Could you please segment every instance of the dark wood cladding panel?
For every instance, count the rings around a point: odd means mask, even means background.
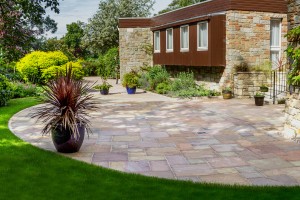
[[[224,11],[228,9],[230,5],[230,1],[226,0],[214,0],[207,2],[203,3],[192,6],[187,7],[183,9],[181,9],[161,15],[157,16],[153,18],[153,25],[154,27],[159,26],[178,21],[182,20],[186,20],[191,18],[210,14],[212,13]]]
[[[214,13],[231,10],[252,11],[270,12],[277,13],[287,13],[287,2],[284,0],[261,0],[257,1],[253,0],[214,0],[192,6],[181,9],[161,15],[153,17],[153,29],[158,29],[159,27],[164,28],[160,26],[167,26],[168,24],[176,22],[187,23],[186,20],[200,16],[208,15]]]
[[[235,10],[254,11],[268,12],[281,13],[287,13],[288,11],[287,1],[285,0],[261,0],[257,1],[251,0],[231,0],[231,2],[230,9]]]
[[[220,12],[231,10],[252,11],[270,12],[277,13],[287,13],[287,2],[284,0],[261,0],[257,1],[251,0],[214,0],[198,4],[181,9],[161,15],[156,16],[152,18],[129,18],[119,19],[119,28],[135,28],[139,27],[143,28],[150,27],[154,30],[163,29],[168,27],[177,26],[186,23],[191,23],[196,20],[198,20],[202,17],[209,17],[208,15],[215,13]]]
[[[152,19],[150,18],[146,19],[148,18],[143,19],[141,18],[121,19],[123,18],[119,19],[119,28],[148,28],[152,26],[153,25],[152,23]]]
[[[173,27],[174,52],[166,52],[166,29],[162,30],[160,34],[161,38],[161,49],[160,53],[154,53],[153,60],[154,58],[154,64],[168,65],[197,66],[225,66],[225,50],[225,38],[226,34],[225,29],[225,15],[221,15],[209,18],[208,29],[208,35],[209,43],[207,51],[197,51],[197,22],[189,24],[189,52],[180,52],[180,26]]]

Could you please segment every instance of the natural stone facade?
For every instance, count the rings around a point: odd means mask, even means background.
[[[287,14],[280,14],[263,12],[245,11],[227,11],[226,16],[226,68],[223,75],[220,85],[230,85],[232,80],[230,79],[233,72],[234,65],[238,65],[243,61],[247,62],[250,67],[260,65],[270,61],[270,27],[271,19],[275,18],[278,19],[282,19],[281,49],[282,53],[281,55],[284,55],[284,51],[287,47],[287,40],[284,36],[287,32],[288,27],[287,18]]]
[[[286,120],[283,133],[284,137],[292,139],[297,139],[299,140],[300,138],[296,138],[300,136],[300,98],[299,94],[294,94],[287,100],[285,112],[285,116]]]
[[[295,27],[300,25],[300,0],[289,0],[288,3],[289,3],[288,6],[288,15],[289,29],[291,29]]]
[[[286,103],[285,114],[285,118],[286,118],[284,127],[283,136],[287,138],[293,138],[295,139],[300,136],[300,101],[299,94],[294,94],[289,97],[289,98]],[[288,14],[289,30],[295,27],[300,25],[300,0],[289,0],[288,9]]]
[[[119,32],[120,54],[120,77],[122,78],[125,73],[129,72],[133,69],[139,69],[139,67],[144,66],[146,65],[151,66],[153,65],[153,61],[152,56],[147,51],[147,45],[151,45],[153,40],[152,31],[151,33],[150,28],[120,28]]]
[[[234,74],[234,94],[236,98],[250,98],[254,96],[260,89],[260,86],[265,85],[270,85],[271,82],[270,77],[268,74],[256,72],[241,72],[243,73],[238,73]]]

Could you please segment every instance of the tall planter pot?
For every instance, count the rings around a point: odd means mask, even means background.
[[[61,125],[56,126],[58,127],[52,128],[51,134],[54,145],[58,152],[65,153],[74,153],[79,151],[82,145],[84,139],[85,131],[85,127],[84,125],[80,125],[78,124],[77,126],[79,134],[79,138],[75,138],[73,133],[72,132],[69,128],[66,129]]]
[[[258,106],[263,106],[264,104],[264,96],[254,96],[255,100],[255,105]]]
[[[127,93],[131,95],[131,94],[135,94],[136,92],[136,87],[132,88],[128,87],[126,87],[127,91]]]
[[[222,93],[223,99],[231,99],[232,97],[232,92],[230,91],[223,91]]]

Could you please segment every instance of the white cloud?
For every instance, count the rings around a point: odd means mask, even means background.
[[[52,12],[48,12],[52,19],[53,18],[58,24],[58,29],[56,33],[54,34],[49,33],[48,32],[47,37],[57,37],[59,38],[63,36],[66,32],[66,25],[79,20],[79,21],[88,22],[88,19],[92,17],[96,12],[98,9],[99,0],[64,0],[60,2],[60,14],[55,14]],[[161,10],[167,7],[167,5],[172,1],[170,0],[156,0],[156,4],[154,5],[154,9],[153,13],[157,13]]]

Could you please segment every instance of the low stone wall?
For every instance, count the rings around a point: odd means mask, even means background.
[[[195,67],[177,66],[166,66],[167,71],[171,74],[172,77],[175,77],[178,73],[183,72],[193,72],[195,76],[195,79],[198,84],[203,84],[209,89],[214,90],[221,91],[220,82],[221,79],[225,69],[224,67]]]
[[[284,128],[283,135],[285,138],[294,139],[300,139],[300,95],[298,94],[294,94],[290,96],[290,98],[286,101],[285,116],[285,123]]]
[[[270,85],[271,83],[270,77],[267,74],[258,72],[240,72],[235,74],[234,75],[234,94],[236,98],[250,98],[254,96],[256,92],[258,92],[260,90],[260,86],[264,84],[265,85]]]

